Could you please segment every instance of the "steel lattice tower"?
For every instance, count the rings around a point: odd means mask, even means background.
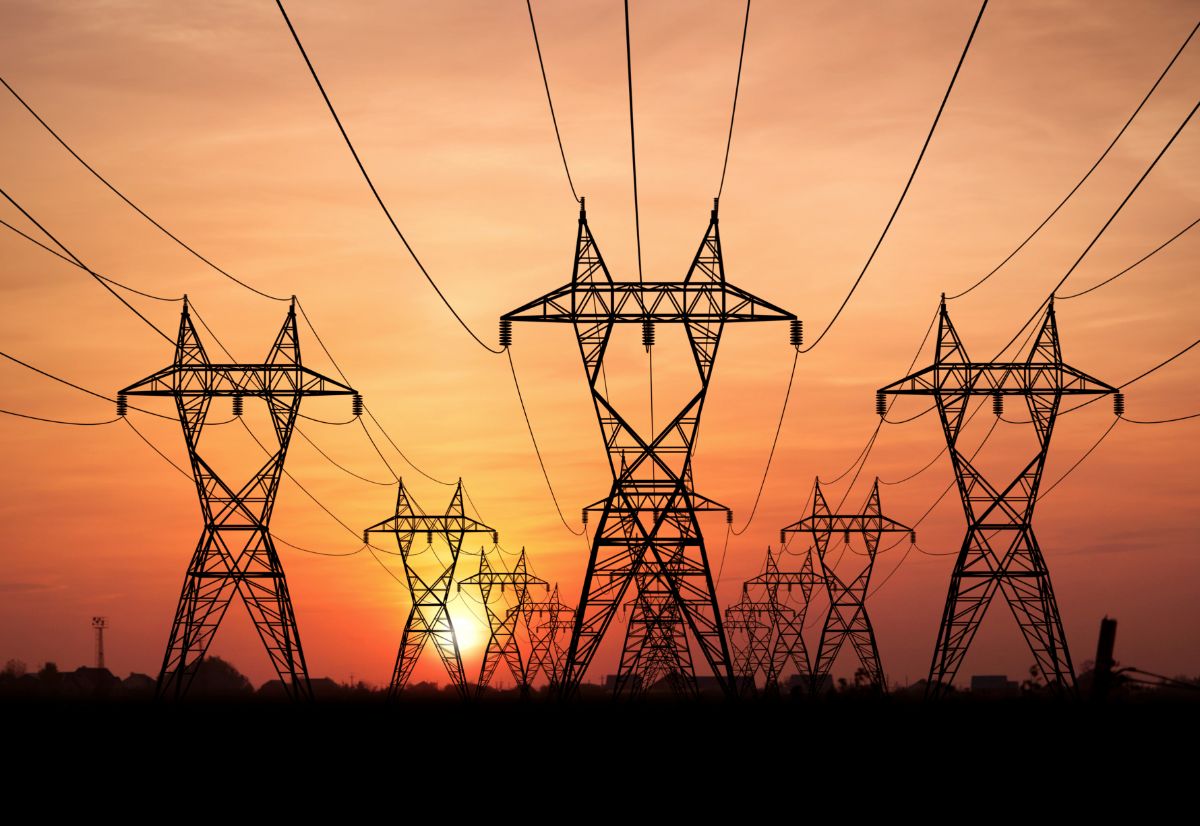
[[[744,593],[740,601],[725,609],[725,625],[728,632],[741,631],[745,636],[745,641],[739,646],[731,633],[731,645],[734,657],[734,671],[739,680],[743,693],[754,693],[757,689],[757,678],[760,673],[770,681],[773,663],[773,650],[779,617],[793,612],[773,599],[754,601]],[[763,621],[764,614],[768,619],[767,623]]]
[[[498,537],[492,528],[465,515],[461,480],[459,478],[446,513],[438,515],[426,515],[406,489],[402,479],[399,483],[395,515],[364,530],[364,541],[368,540],[370,533],[387,533],[394,536],[402,560],[411,597],[411,603],[388,693],[389,699],[395,699],[406,687],[425,645],[431,640],[452,683],[464,698],[469,694],[458,644],[449,610],[449,594],[462,544],[467,533],[491,533],[494,542]],[[431,551],[435,534],[447,544],[450,558],[446,564],[433,552],[433,565],[420,565],[425,572],[417,571],[419,553],[412,550],[413,538],[423,532]]]
[[[772,606],[771,619],[773,641],[767,665],[765,691],[777,692],[784,669],[791,663],[803,679],[811,681],[812,665],[803,634],[804,624],[813,589],[820,579],[814,571],[810,546],[799,571],[781,571],[769,547],[764,573],[746,581],[743,586],[743,593],[748,594],[750,586],[766,590],[768,605]],[[780,601],[779,588],[784,585],[791,594],[794,587],[799,587],[804,602],[794,609]]]
[[[909,527],[881,515],[877,478],[862,512],[853,514],[832,514],[817,480],[814,485],[812,511],[810,515],[782,529],[781,534],[805,532],[812,535],[821,565],[830,603],[822,631],[812,678],[812,689],[817,692],[825,682],[844,643],[849,641],[872,684],[882,691],[886,691],[886,683],[871,622],[864,603],[880,539],[884,533],[914,533]],[[862,537],[867,549],[865,560],[850,579],[838,574],[827,561],[829,542],[834,532],[842,533],[845,541],[849,545],[851,533]]]
[[[525,604],[524,615],[530,638],[530,652],[527,667],[528,680],[530,684],[541,674],[546,675],[551,691],[557,689],[560,683],[566,651],[559,642],[559,632],[570,629],[573,623],[574,609],[560,601],[558,585],[554,585],[548,599],[541,601],[529,601]],[[545,617],[540,623],[535,619]]]
[[[1062,362],[1053,298],[1049,299],[1030,352],[1024,361],[971,362],[949,317],[944,295],[940,303],[937,351],[932,365],[878,390],[879,401],[886,395],[932,395],[937,406],[967,520],[967,531],[951,579],[927,687],[929,696],[939,696],[949,688],[997,589],[1004,595],[1047,683],[1071,695],[1075,690],[1075,676],[1045,560],[1032,528],[1032,518],[1055,421],[1064,396],[1117,394],[1117,389]],[[1037,450],[1017,476],[1002,486],[992,485],[959,449],[958,440],[972,396],[993,396],[994,412],[1000,415],[1004,396],[1023,396],[1036,432]]]
[[[678,605],[667,589],[652,577],[638,577],[635,599],[625,605],[628,611],[628,626],[621,661],[614,687],[614,696],[642,694],[663,678],[667,678],[674,693],[681,696],[698,697],[694,665],[686,634],[685,621]]]
[[[124,416],[127,396],[170,396],[175,400],[200,501],[205,528],[188,569],[158,681],[157,695],[185,695],[235,592],[242,597],[288,697],[311,697],[309,678],[283,569],[273,542],[269,526],[288,446],[304,396],[353,395],[356,416],[362,401],[354,389],[302,366],[293,299],[284,323],[263,364],[210,363],[192,321],[185,297],[173,364],[119,391],[118,412]],[[235,415],[241,415],[245,397],[265,400],[277,440],[277,449],[249,480],[236,489],[220,477],[200,453],[200,441],[214,396],[232,397]]]
[[[646,632],[629,635],[618,681],[630,675],[643,645],[665,646],[660,629],[677,619],[689,631],[726,693],[734,692],[732,668],[697,511],[725,509],[693,491],[692,452],[723,328],[726,323],[795,320],[793,315],[725,282],[715,202],[707,231],[684,279],[672,282],[613,281],[588,226],[582,201],[571,282],[501,317],[501,343],[510,344],[512,321],[573,324],[614,481],[606,499],[591,508],[599,513],[564,673],[563,692],[575,691],[632,584],[639,591],[633,614]],[[698,389],[665,426],[646,436],[638,432],[611,402],[601,376],[606,350],[617,324],[641,324],[645,345],[653,344],[655,323],[683,326],[697,370]],[[679,659],[678,645],[671,642],[672,659]],[[798,343],[798,329],[793,328],[793,343]]]
[[[528,572],[525,549],[523,547],[512,572],[497,571],[490,566],[486,552],[481,549],[479,570],[476,574],[462,580],[458,584],[459,591],[465,585],[472,585],[479,588],[489,627],[489,636],[476,689],[477,696],[481,696],[490,683],[501,661],[505,662],[523,696],[528,694],[531,680],[527,662],[523,661],[517,639],[519,621],[526,616],[530,585],[548,586],[546,581]],[[514,604],[501,611],[494,610],[491,603],[492,594],[497,585],[502,594],[507,586],[512,586],[515,598]]]

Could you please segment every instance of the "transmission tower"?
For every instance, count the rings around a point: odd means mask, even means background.
[[[740,601],[725,609],[725,626],[728,632],[741,632],[746,636],[741,646],[731,640],[734,657],[734,671],[740,682],[742,693],[751,694],[757,690],[757,676],[762,673],[767,678],[772,668],[774,636],[777,626],[776,617],[792,611],[773,600],[753,601],[744,593]],[[762,620],[765,614],[767,621]]]
[[[92,626],[96,633],[96,669],[105,669],[104,632],[107,626],[107,617],[99,616],[92,617]]]
[[[463,500],[462,479],[458,481],[446,512],[439,515],[427,515],[408,492],[401,478],[394,515],[364,530],[364,541],[368,541],[370,533],[387,533],[394,537],[402,561],[411,598],[411,603],[388,692],[389,699],[395,699],[406,687],[424,648],[431,641],[452,683],[463,698],[467,697],[469,692],[462,664],[462,660],[449,609],[449,594],[462,544],[467,533],[491,533],[494,542],[499,538],[492,528],[465,515]],[[435,535],[448,546],[449,562],[442,560],[433,546]],[[413,551],[414,537],[425,534],[426,548]]]
[[[204,518],[204,530],[188,569],[158,682],[157,695],[185,695],[235,592],[241,596],[289,698],[311,698],[311,688],[284,572],[268,528],[288,447],[304,396],[353,395],[354,415],[361,413],[361,397],[351,387],[302,366],[294,302],[263,364],[210,363],[192,322],[185,296],[174,363],[118,392],[118,415],[125,415],[128,396],[171,396],[175,401]],[[235,488],[222,479],[201,454],[198,446],[214,397],[231,397],[234,415],[241,417],[245,398],[262,398],[267,404],[278,448],[245,484]]]
[[[558,688],[561,678],[566,652],[559,640],[559,632],[569,630],[573,624],[574,609],[560,601],[558,585],[554,585],[548,599],[541,601],[530,601],[525,604],[525,619],[530,639],[530,652],[527,667],[527,674],[530,685],[541,674],[545,674],[552,692]]]
[[[812,666],[803,635],[804,624],[813,589],[820,579],[814,571],[811,547],[807,550],[800,571],[781,571],[769,547],[764,573],[744,582],[743,593],[748,594],[750,586],[766,590],[767,602],[772,608],[771,615],[772,637],[771,656],[767,662],[765,692],[777,693],[783,671],[791,664],[802,679],[811,682]],[[789,594],[798,586],[803,600],[795,609],[779,599],[780,586],[785,586]]]
[[[698,689],[692,657],[687,638],[685,621],[675,599],[662,585],[639,575],[634,597],[625,607],[628,618],[626,637],[613,695],[639,696],[665,678],[673,693],[679,696],[698,697]]]
[[[1037,329],[1037,335],[1025,361],[971,362],[951,322],[943,295],[940,307],[937,347],[934,364],[878,390],[877,409],[883,415],[885,395],[932,395],[938,410],[967,521],[967,532],[954,567],[927,686],[929,696],[940,696],[948,690],[997,588],[1007,601],[1047,683],[1068,694],[1075,693],[1075,676],[1045,560],[1032,528],[1032,518],[1055,421],[1063,396],[1116,394],[1114,404],[1118,411],[1124,402],[1117,389],[1063,363],[1052,296]],[[992,396],[994,414],[1002,415],[1004,396],[1022,396],[1037,436],[1037,451],[1013,480],[993,486],[960,449],[958,443],[968,405],[972,396]]]
[[[600,512],[565,667],[563,692],[576,690],[632,584],[637,592],[632,616],[643,630],[627,635],[618,683],[629,676],[642,655],[630,647],[650,643],[665,647],[664,624],[676,620],[689,632],[727,695],[735,689],[729,652],[716,599],[707,552],[697,516],[702,511],[727,509],[693,491],[692,451],[724,323],[793,320],[792,342],[800,344],[800,325],[791,314],[726,283],[719,236],[716,202],[707,230],[685,278],[674,282],[614,281],[591,234],[582,200],[574,265],[571,282],[501,317],[501,345],[511,344],[512,321],[573,324],[614,481],[607,498],[588,509]],[[682,408],[662,427],[647,436],[638,432],[614,405],[602,380],[605,353],[617,324],[641,325],[643,345],[653,345],[656,323],[683,326],[697,370],[698,388]],[[669,660],[677,661],[681,651],[672,632]]]
[[[525,549],[523,547],[512,572],[495,571],[488,562],[487,553],[481,549],[479,572],[459,582],[459,591],[464,584],[479,587],[489,627],[489,636],[476,689],[477,696],[481,696],[491,681],[500,662],[506,663],[521,694],[527,696],[532,678],[522,657],[517,640],[519,621],[526,616],[526,607],[529,602],[529,590],[532,585],[548,586],[546,581],[528,572]],[[493,608],[491,597],[497,586],[502,594],[508,585],[513,589],[514,601],[512,605],[499,611]]]
[[[914,536],[911,528],[882,515],[877,478],[862,512],[853,514],[834,514],[830,512],[818,480],[814,483],[812,514],[782,529],[781,535],[804,532],[812,535],[821,565],[830,603],[821,634],[812,685],[813,692],[820,690],[829,676],[834,662],[845,642],[850,642],[872,685],[881,691],[886,691],[886,683],[871,622],[864,603],[880,539],[884,533],[905,533]],[[867,548],[864,560],[849,579],[840,574],[826,561],[829,543],[834,532],[841,533],[848,547],[852,534],[861,535]]]

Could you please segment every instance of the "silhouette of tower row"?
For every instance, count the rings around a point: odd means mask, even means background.
[[[546,600],[530,600],[525,603],[524,613],[530,639],[530,651],[527,668],[527,677],[531,686],[541,673],[548,681],[551,691],[556,690],[560,684],[567,651],[559,641],[563,631],[569,632],[573,624],[574,608],[561,602],[558,585],[556,583]]]
[[[779,681],[774,673],[774,647],[781,619],[795,612],[774,600],[754,601],[744,594],[739,602],[725,609],[725,626],[730,636],[730,644],[734,661],[734,671],[739,681],[740,694],[752,694],[756,691],[758,675],[763,675],[768,686]]]
[[[354,389],[302,366],[294,299],[282,327],[262,364],[211,363],[191,320],[185,296],[173,364],[119,391],[118,412],[124,416],[127,396],[168,396],[174,398],[204,519],[203,531],[187,572],[157,686],[158,695],[185,695],[235,593],[243,600],[289,698],[311,697],[311,686],[284,572],[271,536],[269,525],[290,440],[303,398],[313,396],[353,395],[355,416],[361,411],[361,399]],[[249,480],[237,487],[220,476],[200,452],[200,443],[214,397],[231,397],[235,414],[241,416],[245,398],[262,398],[270,414],[277,447]]]
[[[789,533],[810,533],[822,568],[830,604],[822,630],[812,678],[813,691],[818,691],[825,685],[837,656],[846,642],[850,643],[871,684],[881,691],[886,691],[886,682],[872,625],[865,604],[869,582],[880,540],[884,533],[913,533],[910,528],[883,515],[880,506],[878,484],[876,479],[862,513],[837,514],[830,511],[818,480],[814,485],[811,514],[781,530],[781,537]],[[848,546],[852,534],[861,536],[866,546],[866,555],[853,557],[863,561],[852,569],[853,576],[841,575],[828,560],[829,543],[834,533],[840,533]]]
[[[932,395],[941,421],[967,522],[967,531],[954,568],[931,667],[927,691],[933,697],[944,693],[950,686],[997,590],[1008,604],[1046,682],[1067,693],[1075,693],[1075,675],[1044,556],[1033,531],[1032,519],[1055,421],[1064,396],[1116,394],[1118,389],[1063,363],[1052,296],[1036,328],[1037,335],[1025,360],[972,362],[949,317],[943,295],[939,312],[937,350],[933,364],[878,390],[880,413],[885,395]],[[992,396],[995,415],[1000,415],[1005,396],[1016,396],[1025,401],[1038,444],[1030,459],[1012,480],[992,483],[960,449],[958,441],[971,397]]]
[[[481,695],[489,685],[501,661],[505,662],[522,696],[529,693],[531,679],[527,660],[523,660],[517,638],[519,622],[526,617],[530,587],[534,585],[548,586],[546,581],[528,572],[525,549],[523,547],[512,571],[497,571],[489,564],[487,552],[481,549],[479,570],[476,574],[460,581],[458,588],[468,585],[479,588],[489,627],[489,636],[477,685],[477,695]],[[494,605],[492,596],[497,587],[502,594],[507,587],[513,589],[514,605],[498,609]]]
[[[811,682],[812,666],[803,634],[804,625],[813,589],[821,579],[814,571],[811,547],[805,554],[803,563],[798,571],[781,571],[776,559],[768,546],[764,572],[743,583],[743,594],[748,595],[750,587],[765,591],[771,629],[771,648],[766,670],[764,691],[777,694],[783,673],[790,665],[803,681]],[[780,587],[786,588],[787,595],[793,595],[793,588],[799,588],[799,600],[786,596],[780,597]]]
[[[501,344],[510,344],[512,322],[573,324],[612,474],[612,484],[607,498],[596,508],[599,513],[565,667],[563,690],[568,694],[577,688],[612,622],[634,588],[634,604],[617,682],[647,668],[678,667],[689,643],[675,629],[686,630],[727,694],[734,691],[732,667],[697,511],[721,507],[694,492],[691,457],[721,335],[726,323],[795,320],[793,315],[726,283],[715,202],[708,228],[685,277],[678,281],[614,281],[588,226],[582,201],[571,282],[501,317]],[[680,325],[686,335],[697,373],[696,392],[654,433],[640,434],[610,398],[602,376],[605,355],[617,325],[639,325],[645,346],[653,345],[656,325]]]
[[[386,533],[394,537],[402,561],[411,598],[411,607],[405,625],[395,666],[388,690],[389,698],[394,699],[404,690],[427,643],[432,642],[451,682],[465,699],[469,693],[458,643],[449,609],[449,594],[464,539],[467,533],[489,533],[496,542],[498,536],[492,528],[465,515],[462,482],[459,478],[445,514],[432,515],[424,513],[400,479],[394,515],[364,530],[364,541],[369,541],[370,533]],[[448,560],[442,559],[434,545],[435,536],[448,552]],[[414,550],[414,538],[424,535],[425,548]]]

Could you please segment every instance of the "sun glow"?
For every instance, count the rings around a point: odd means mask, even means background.
[[[468,610],[452,610],[452,619],[455,635],[460,651],[467,652],[483,647],[486,643],[489,632],[485,624]]]

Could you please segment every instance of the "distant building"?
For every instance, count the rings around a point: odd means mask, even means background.
[[[804,675],[796,673],[791,675],[787,681],[786,686],[791,693],[806,693],[810,690],[812,683],[812,679],[811,675]],[[833,690],[833,680],[832,675],[827,674],[823,676],[817,689],[817,694],[825,693]]]
[[[313,678],[309,680],[313,691],[313,696],[317,699],[329,699],[337,697],[347,692],[347,689],[330,678]],[[282,700],[288,698],[282,680],[276,679],[264,682],[257,691],[257,696],[268,699]]]
[[[616,674],[610,674],[605,676],[603,683],[603,688],[607,691],[611,692],[615,689],[618,677]],[[630,687],[635,691],[641,689],[641,675],[630,675],[629,682]]]
[[[157,683],[155,679],[146,674],[133,672],[121,682],[123,693],[131,697],[146,697],[154,694]]]
[[[106,668],[80,667],[74,671],[62,674],[59,690],[63,696],[82,698],[106,698],[119,694],[121,690],[121,681]]]
[[[990,698],[1013,697],[1019,694],[1019,683],[1009,680],[1006,675],[973,675],[970,681],[970,690],[973,695]]]

